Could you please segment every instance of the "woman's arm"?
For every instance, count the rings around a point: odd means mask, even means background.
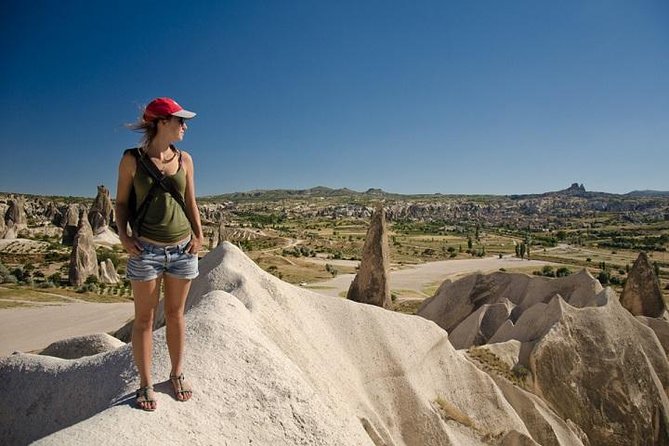
[[[182,150],[183,161],[183,165],[186,170],[186,185],[185,194],[186,214],[190,222],[193,233],[193,236],[187,250],[192,254],[197,254],[201,248],[204,242],[204,238],[202,228],[199,210],[195,198],[194,175],[194,167],[192,157],[186,152]]]
[[[119,167],[115,211],[117,227],[120,240],[124,248],[130,255],[134,256],[139,255],[142,249],[135,237],[130,237],[127,233],[127,226],[129,213],[128,210],[128,203],[134,175],[136,170],[136,160],[132,154],[127,154],[122,157]]]

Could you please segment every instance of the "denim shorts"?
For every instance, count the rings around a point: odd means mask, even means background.
[[[127,279],[137,281],[146,281],[155,279],[165,274],[172,277],[191,280],[198,276],[198,255],[187,253],[186,248],[191,240],[187,240],[178,244],[169,246],[161,246],[153,244],[143,240],[139,240],[143,248],[139,256],[130,256],[127,265]]]

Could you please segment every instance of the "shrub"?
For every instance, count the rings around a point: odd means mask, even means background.
[[[542,269],[542,275],[548,277],[555,277],[555,274],[553,270],[553,267],[549,265],[545,265]]]
[[[100,248],[96,251],[98,263],[106,261],[108,259],[110,259],[115,269],[119,266],[120,262],[120,258],[119,254],[115,251],[103,248]]]
[[[6,283],[9,276],[11,276],[11,273],[7,267],[1,263],[0,264],[0,283]],[[14,279],[16,279],[15,276]]]
[[[565,277],[570,275],[571,273],[571,271],[566,267],[561,267],[557,269],[556,274],[557,277]]]
[[[598,281],[603,285],[608,285],[610,281],[611,277],[610,273],[607,271],[603,270],[602,272],[601,270],[597,277]]]

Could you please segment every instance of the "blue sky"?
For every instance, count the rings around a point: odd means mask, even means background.
[[[0,103],[7,112],[1,121],[0,191],[41,194],[94,196],[98,184],[106,184],[115,194],[117,165],[124,148],[135,146],[139,136],[123,127],[137,118],[141,106],[157,96],[170,96],[197,114],[180,146],[195,158],[197,195],[272,188],[347,187],[361,191],[372,187],[400,193],[509,194],[554,191],[579,181],[589,190],[623,193],[636,189],[669,190],[669,2],[608,0],[335,1],[114,1],[6,1],[0,16],[3,62],[0,72]]]

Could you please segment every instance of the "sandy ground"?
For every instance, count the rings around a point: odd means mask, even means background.
[[[390,289],[398,291],[398,295],[402,297],[402,290],[410,290],[420,294],[425,286],[437,285],[447,279],[452,279],[468,273],[497,271],[501,268],[510,268],[535,267],[539,268],[550,263],[542,261],[524,260],[513,257],[505,257],[501,259],[496,257],[470,259],[450,260],[431,262],[393,271],[390,274]],[[307,287],[318,293],[330,296],[339,296],[341,292],[346,292],[355,276],[354,274],[343,274],[326,281],[308,284]]]
[[[48,305],[30,308],[0,309],[0,356],[8,355],[16,351],[26,352],[43,349],[51,343],[69,337],[113,331],[119,328],[133,317],[133,303],[83,303],[77,302],[58,305]],[[478,271],[485,272],[496,271],[500,268],[541,267],[547,262],[521,260],[513,257],[500,258],[491,257],[480,259],[450,260],[426,263],[391,272],[391,287],[401,298],[409,289],[413,294],[405,297],[415,298],[417,294],[421,295],[424,287],[438,284],[447,279]],[[331,296],[339,296],[341,292],[347,292],[355,274],[343,274],[324,282],[308,283],[307,287],[318,293]],[[345,263],[351,266],[357,265],[358,261],[329,261],[334,264]]]
[[[5,356],[17,351],[27,352],[44,348],[53,342],[70,337],[112,331],[118,329],[134,315],[133,302],[127,303],[64,303],[60,305],[49,305],[31,308],[20,308],[0,310],[0,356]]]

